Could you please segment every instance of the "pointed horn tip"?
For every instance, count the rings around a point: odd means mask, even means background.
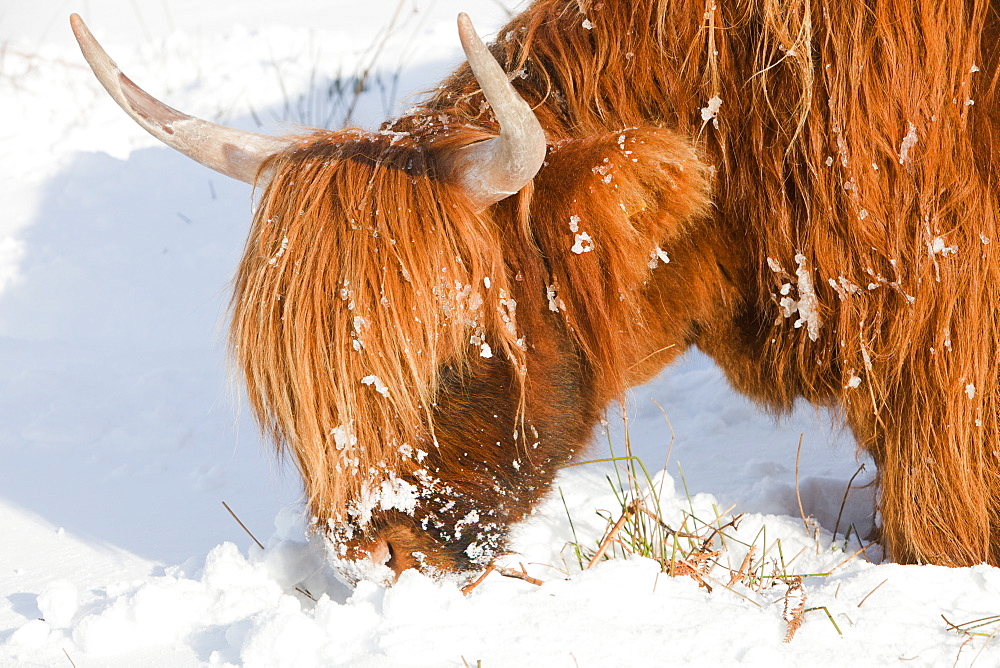
[[[78,14],[74,13],[70,15],[71,27],[78,45],[85,59],[99,80],[105,88],[120,105],[122,104],[114,90],[120,87],[115,78],[122,73],[117,65],[110,57],[93,35],[82,19]]]
[[[80,15],[76,13],[72,13],[69,18],[71,28],[79,41],[81,34],[85,34],[89,32],[88,28]]]
[[[476,42],[482,42],[473,24],[471,19],[467,13],[462,12],[458,14],[457,20],[459,37],[465,51],[468,52],[470,45]]]

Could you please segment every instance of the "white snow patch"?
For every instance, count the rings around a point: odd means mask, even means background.
[[[901,165],[906,163],[909,157],[910,150],[915,146],[918,141],[918,138],[915,125],[911,122],[908,125],[908,131],[901,142],[899,154],[899,162]]]
[[[592,251],[595,247],[589,233],[583,232],[575,235],[575,242],[571,249],[574,254],[581,254]]]
[[[931,254],[940,254],[943,258],[958,253],[958,246],[948,246],[943,236],[934,236],[929,243],[929,249]]]
[[[342,450],[353,447],[357,444],[357,438],[350,426],[346,425],[340,425],[332,430],[332,434],[334,437],[335,446],[338,450]]]
[[[819,302],[814,290],[811,271],[807,268],[807,258],[800,253],[795,256],[797,267],[795,271],[796,279],[797,299],[789,295],[793,286],[789,283],[783,284],[780,289],[780,294],[784,296],[778,302],[783,317],[790,318],[797,313],[799,317],[793,325],[796,329],[805,325],[807,334],[812,341],[817,341],[822,322],[819,312]],[[768,258],[768,264],[773,271],[780,271],[780,265]]]
[[[380,394],[388,399],[389,393],[388,387],[381,381],[377,375],[372,374],[361,379],[361,384],[371,386]]]
[[[837,293],[840,300],[846,300],[849,296],[862,294],[865,291],[859,286],[842,276],[840,276],[836,279],[832,278],[828,279],[828,283]]]
[[[419,500],[419,489],[414,485],[391,474],[374,487],[369,483],[363,484],[361,497],[349,507],[349,513],[354,519],[358,526],[365,527],[371,520],[373,511],[378,510],[386,511],[391,510],[396,510],[412,515]]]
[[[287,237],[284,237],[281,244],[279,249],[274,256],[271,257],[268,261],[269,265],[274,265],[277,263],[278,259],[282,257],[287,250],[289,241]]]
[[[670,263],[670,259],[667,253],[657,246],[651,253],[648,265],[650,269],[656,269],[661,261],[665,264]]]
[[[466,516],[456,522],[454,529],[454,535],[456,539],[460,538],[465,527],[474,525],[480,521],[480,514],[475,510],[471,510]]]
[[[549,310],[553,312],[559,312],[566,309],[566,304],[559,296],[560,287],[557,282],[550,285],[546,286],[546,296]]]
[[[72,582],[65,580],[56,580],[45,586],[37,597],[37,605],[44,619],[50,626],[58,628],[69,627],[77,611],[79,596],[77,586]]]
[[[701,117],[704,123],[711,121],[718,127],[718,114],[722,104],[722,98],[716,95],[709,99],[707,105],[701,109]]]
[[[412,515],[419,498],[417,486],[398,478],[391,478],[381,483],[378,500],[380,510],[397,510]]]
[[[44,645],[49,640],[51,633],[51,626],[43,619],[36,619],[27,622],[16,630],[9,638],[8,642],[14,649],[27,648],[38,648]]]
[[[601,177],[601,181],[606,184],[610,184],[613,179],[612,168],[609,158],[604,158],[600,164],[592,168],[593,173]]]

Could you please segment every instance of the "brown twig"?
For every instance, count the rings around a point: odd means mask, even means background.
[[[804,553],[807,548],[803,547],[789,560],[782,565],[786,572],[796,560]]]
[[[224,500],[222,504],[232,517],[247,534],[256,544],[261,550],[266,550],[264,546],[245,525],[228,505]],[[318,600],[308,590],[301,586],[297,586],[293,589],[314,602]]]
[[[75,663],[70,656],[65,648],[62,648],[62,650],[67,659],[73,668],[77,668]]]
[[[222,501],[222,504],[232,517],[247,534],[257,545],[261,550],[265,550],[264,546],[253,534],[238,517],[225,501]]]
[[[835,541],[838,531],[843,511],[846,505],[846,503],[854,481],[861,472],[865,470],[865,465],[863,462],[856,472],[851,477],[845,490],[838,514],[836,520],[833,534],[833,538]]]
[[[611,543],[620,531],[630,516],[640,507],[641,501],[637,498],[627,507],[621,516],[605,536],[602,540],[597,551],[590,561],[587,567],[588,569],[594,567],[604,555]]]
[[[941,615],[942,618],[951,629],[960,632],[964,632],[964,629],[960,628],[960,626],[953,623],[945,617],[943,613]]]
[[[700,535],[673,529],[660,518],[658,514],[652,512],[644,505],[639,509],[654,521],[669,535],[679,538],[696,539]]]
[[[860,608],[866,600],[888,581],[888,578],[880,583],[864,597],[862,599],[858,604],[857,607]]]
[[[957,625],[951,622],[942,614],[942,618],[948,625],[951,629],[963,633],[970,633],[970,629],[977,628],[993,623],[1000,622],[1000,615],[990,616],[962,623]],[[982,634],[986,636],[990,634]]]
[[[711,559],[716,558],[722,554],[716,550],[715,552],[705,552],[682,559],[677,562],[676,575],[688,575],[700,583],[699,585],[705,587],[710,594],[714,589],[705,579],[712,566]]]
[[[952,668],[957,668],[960,658],[962,652],[968,644],[970,644],[973,639],[971,636],[966,638],[964,642],[960,646],[955,658]]]
[[[635,550],[619,538],[616,537],[613,542],[623,549],[627,554],[635,554]]]
[[[800,436],[798,444],[795,462],[795,491],[800,513],[804,526],[807,531],[809,530],[809,526],[805,516],[804,510],[801,498],[799,480],[799,472],[800,458],[804,437],[804,431]]]
[[[522,580],[537,586],[540,586],[545,583],[541,580],[528,575],[522,564],[521,567],[521,571],[516,571],[512,569],[497,567],[495,570],[503,576],[506,577]]]
[[[354,95],[347,110],[344,120],[344,125],[349,124],[365,89],[368,80],[375,66],[377,59],[394,33],[405,4],[404,0],[400,0],[383,35],[381,40],[377,45],[373,45],[370,52],[372,54],[370,62],[360,70],[360,76],[355,86]]]
[[[665,420],[671,435],[666,455],[664,460],[663,471],[667,471],[669,462],[676,439],[676,435],[665,409],[654,399],[651,400],[660,410]],[[662,487],[665,480],[662,476],[661,481],[660,489],[658,492],[658,497],[662,498]]]
[[[630,370],[634,369],[649,359],[660,353],[673,348],[676,347],[676,344],[670,344],[654,351],[638,361],[633,364],[630,368]],[[653,402],[656,403],[654,398]]]
[[[728,586],[733,586],[738,582],[749,575],[749,568],[752,563],[753,556],[756,550],[756,544],[751,545],[738,571],[733,572]]]
[[[562,576],[567,579],[570,577],[570,573],[568,571],[558,567],[551,564],[539,562],[529,562],[529,565],[545,568],[551,569],[555,571]]]
[[[496,565],[491,561],[481,575],[473,582],[463,587],[462,590],[463,595],[468,595],[483,582],[490,573],[496,570]]]
[[[873,541],[867,545],[863,546],[858,550],[849,556],[830,570],[830,574],[831,573],[842,566],[849,562],[860,553],[864,552],[873,545],[876,543]]]
[[[294,590],[314,602],[318,602],[314,595],[313,595],[307,590],[303,587],[299,586],[295,586]]]
[[[714,526],[711,532],[702,542],[702,550],[706,549],[716,537],[721,534],[724,529],[731,528],[738,531],[738,524],[746,513],[741,513],[733,517],[726,523],[718,526]],[[719,514],[713,522],[717,522],[732,510],[736,505],[732,505],[726,510]]]

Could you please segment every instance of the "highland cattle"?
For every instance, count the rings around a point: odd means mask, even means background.
[[[463,14],[458,29],[468,60],[415,108],[376,131],[322,130],[288,138],[235,131],[187,116],[158,102],[122,75],[76,16],[73,29],[98,78],[129,115],[164,142],[210,167],[262,188],[232,298],[231,351],[262,429],[296,461],[318,529],[330,537],[334,561],[351,576],[391,577],[412,566],[434,573],[479,570],[504,550],[508,530],[548,493],[555,473],[583,452],[606,406],[693,346],[713,357],[734,387],[770,411],[787,411],[797,399],[840,408],[858,444],[876,462],[881,541],[893,560],[960,566],[1000,560],[1000,4],[990,0],[536,0],[501,30],[487,51]]]

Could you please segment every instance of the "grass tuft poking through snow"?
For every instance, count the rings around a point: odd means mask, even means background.
[[[724,589],[761,608],[778,600],[783,603],[783,618],[787,625],[784,642],[790,642],[803,622],[806,612],[823,610],[838,635],[843,634],[826,607],[806,608],[806,582],[829,576],[833,570],[821,572],[799,572],[791,567],[809,546],[802,546],[790,559],[786,559],[781,537],[768,541],[767,524],[751,520],[743,527],[744,513],[733,514],[733,507],[720,511],[714,502],[707,504],[703,494],[692,498],[679,463],[678,470],[684,489],[684,497],[675,496],[674,481],[665,470],[652,477],[642,459],[632,454],[627,419],[623,418],[625,455],[617,457],[609,434],[610,457],[576,465],[613,463],[613,473],[606,477],[616,503],[614,510],[597,510],[597,514],[607,525],[597,542],[581,541],[576,534],[572,514],[563,501],[573,538],[568,545],[582,570],[589,569],[604,561],[639,557],[655,561],[661,573],[671,577],[690,577],[711,594],[716,588]],[[838,567],[865,552],[862,548],[840,563]],[[815,532],[816,552],[820,552],[819,535]]]

